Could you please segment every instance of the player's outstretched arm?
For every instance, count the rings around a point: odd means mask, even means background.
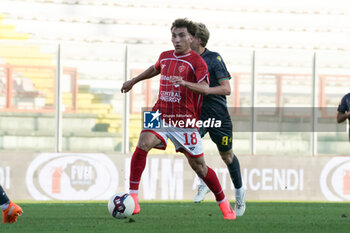
[[[159,74],[160,72],[160,71],[155,69],[153,65],[151,66],[143,72],[137,76],[128,81],[124,82],[122,87],[121,90],[122,93],[125,93],[131,90],[134,85],[139,82],[143,80],[151,78]]]
[[[177,84],[185,87],[193,91],[193,92],[205,95],[209,94],[208,93],[209,86],[206,80],[205,79],[199,83],[188,82],[188,81],[183,80],[179,77],[173,77],[171,81],[175,84]]]
[[[344,121],[350,117],[350,111],[344,113],[338,112],[337,117],[337,122],[340,123],[344,122]]]
[[[223,81],[219,81],[220,86],[211,87],[209,88],[208,93],[208,94],[217,95],[230,95],[231,93],[231,88],[229,80],[221,80]]]

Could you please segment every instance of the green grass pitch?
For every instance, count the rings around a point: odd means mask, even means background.
[[[208,201],[198,204],[187,202],[141,202],[141,213],[130,218],[120,220],[112,218],[107,211],[107,202],[59,202],[55,203],[49,202],[31,202],[19,202],[24,211],[15,224],[0,224],[0,233],[10,233],[67,232],[88,233],[93,232],[100,233],[119,232],[128,233],[139,232],[146,233],[169,232],[184,233],[219,233],[223,232],[252,233],[264,232],[269,233],[277,232],[282,233],[294,232],[317,233],[343,233],[350,232],[350,203],[316,203],[310,202],[306,203],[296,202],[248,202],[246,213],[235,220],[224,220],[217,204],[213,202]]]

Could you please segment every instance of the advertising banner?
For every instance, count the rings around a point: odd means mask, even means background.
[[[6,191],[10,198],[14,200],[106,200],[113,194],[117,192],[128,192],[131,155],[118,154],[88,153],[0,153],[0,183]],[[283,201],[350,201],[350,156],[341,157],[255,156],[239,156],[244,188],[247,190],[246,200]],[[150,154],[141,180],[139,194],[140,200],[192,200],[196,193],[199,180],[188,164],[187,160],[182,154],[170,155]],[[234,187],[232,183],[226,166],[218,155],[205,155],[206,163],[216,172],[226,196],[234,200]],[[205,200],[214,200],[214,195],[209,192]]]

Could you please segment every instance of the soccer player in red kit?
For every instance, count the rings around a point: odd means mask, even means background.
[[[130,193],[135,202],[135,209],[134,214],[140,213],[140,206],[138,202],[138,192],[141,176],[146,164],[147,153],[153,148],[166,149],[168,137],[174,143],[176,150],[183,153],[186,157],[191,167],[197,174],[207,185],[213,193],[225,219],[235,219],[236,215],[224,193],[217,177],[214,171],[206,165],[203,155],[202,142],[197,127],[193,123],[200,119],[200,112],[202,101],[202,94],[206,94],[209,87],[208,82],[208,71],[207,66],[204,60],[190,48],[192,42],[198,25],[187,19],[176,19],[171,26],[172,40],[174,50],[162,52],[157,62],[139,75],[123,84],[121,91],[124,93],[132,89],[133,85],[143,80],[148,79],[160,74],[160,84],[158,100],[153,108],[154,113],[153,118],[160,117],[163,128],[151,128],[142,130],[137,147],[133,154],[131,161],[130,180]]]

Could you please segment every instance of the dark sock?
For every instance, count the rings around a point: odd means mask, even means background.
[[[10,200],[9,199],[2,187],[0,184],[0,205],[2,205],[8,203],[9,203]]]
[[[233,160],[231,164],[227,165],[231,178],[232,181],[236,189],[238,189],[242,187],[242,180],[241,176],[240,165],[238,160],[236,156],[234,154]]]

